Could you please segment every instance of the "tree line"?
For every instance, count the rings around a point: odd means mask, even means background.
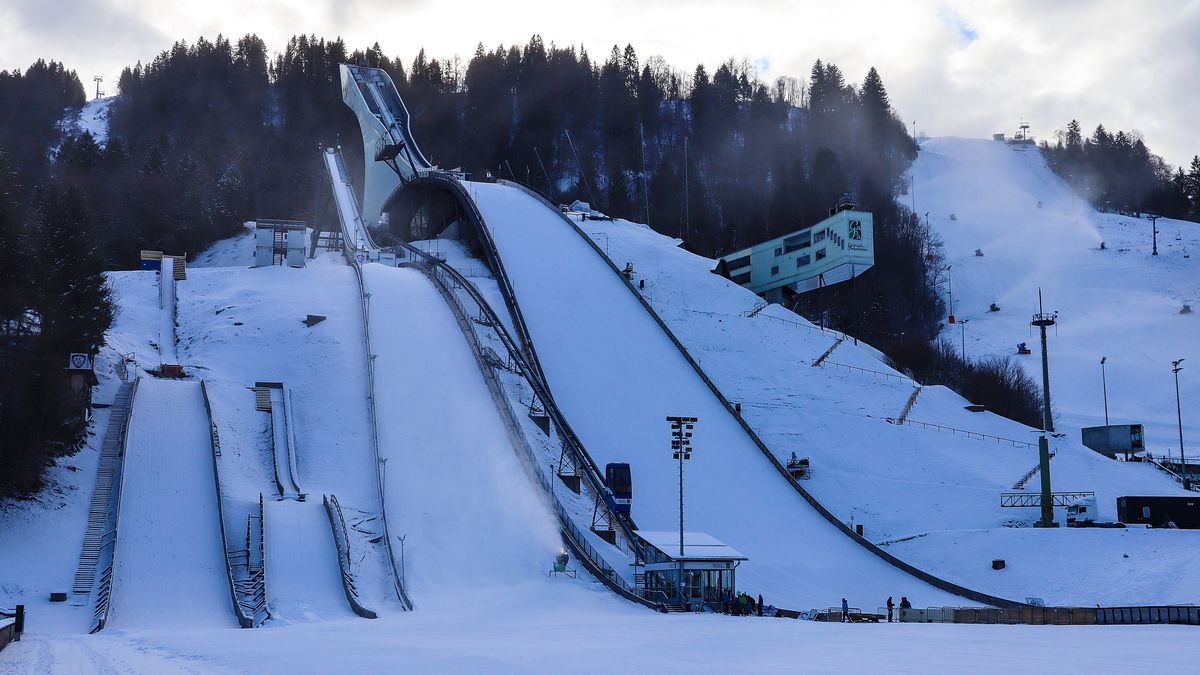
[[[1064,129],[1057,132],[1055,144],[1043,141],[1041,146],[1048,165],[1095,207],[1107,211],[1117,211],[1133,215],[1154,213],[1171,218],[1200,221],[1200,156],[1193,156],[1189,167],[1172,167],[1159,156],[1151,152],[1138,131],[1119,131],[1111,133],[1100,123],[1090,136],[1084,136],[1079,121],[1072,119]]]

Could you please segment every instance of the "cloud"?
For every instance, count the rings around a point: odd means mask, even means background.
[[[939,18],[944,24],[958,32],[962,39],[963,48],[978,39],[979,35],[977,31],[968,23],[964,17],[954,10],[948,7],[942,7],[938,15]]]

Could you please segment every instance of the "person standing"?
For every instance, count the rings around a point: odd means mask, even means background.
[[[842,619],[843,623],[849,622],[849,617],[848,604],[847,599],[843,597],[841,601]]]
[[[887,611],[887,622],[893,622],[893,615],[894,603],[893,599],[890,595],[887,601],[886,605]]]
[[[757,615],[762,618],[763,615],[763,597],[760,592],[757,599]]]

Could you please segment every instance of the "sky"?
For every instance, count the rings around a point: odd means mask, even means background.
[[[297,32],[344,38],[351,49],[379,43],[385,52],[409,62],[421,46],[433,57],[470,56],[480,41],[488,48],[525,42],[536,32],[548,43],[584,45],[594,57],[605,57],[613,44],[633,44],[641,60],[657,54],[685,72],[704,62],[710,69],[730,57],[755,63],[764,80],[786,75],[803,78],[817,58],[838,64],[851,82],[859,83],[869,67],[877,67],[902,118],[929,136],[987,137],[996,132],[1012,133],[1024,118],[1036,137],[1050,139],[1074,117],[1089,131],[1101,122],[1109,129],[1136,129],[1153,150],[1176,166],[1200,152],[1195,120],[1200,119],[1200,0],[972,0],[738,0],[596,0],[586,3],[538,0],[436,2],[432,0],[211,0],[201,2],[150,0],[3,0],[0,4],[0,68],[24,67],[37,58],[55,58],[76,70],[91,92],[93,76],[102,76],[111,91],[122,66],[149,60],[177,40],[256,33],[276,52]]]

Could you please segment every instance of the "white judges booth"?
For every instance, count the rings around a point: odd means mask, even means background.
[[[305,267],[305,238],[307,231],[307,224],[303,221],[262,219],[252,223],[255,228],[255,267],[262,267],[287,264],[289,267]]]
[[[696,611],[707,605],[712,609],[720,609],[723,594],[736,597],[736,569],[747,557],[704,532],[685,532],[683,549],[681,553],[679,531],[639,531],[634,532],[645,545],[646,553],[643,568],[635,574],[644,585],[648,599],[683,605],[690,611]]]

